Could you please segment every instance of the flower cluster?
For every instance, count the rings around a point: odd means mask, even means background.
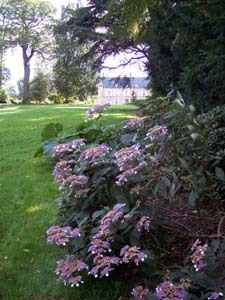
[[[141,300],[145,299],[145,298],[149,292],[149,289],[145,288],[144,287],[140,285],[141,286],[137,286],[134,288],[133,289],[131,293],[131,294],[134,298],[136,300]]]
[[[131,179],[136,175],[137,175],[139,171],[147,167],[148,163],[144,161],[140,162],[141,157],[143,153],[143,152],[140,148],[140,144],[135,144],[129,147],[123,148],[116,152],[114,155],[116,159],[115,162],[119,169],[119,170],[123,172],[117,176],[117,179],[116,184],[120,186],[127,182]]]
[[[57,262],[57,267],[55,271],[57,275],[60,275],[60,278],[65,285],[69,284],[71,287],[75,286],[79,287],[80,283],[84,283],[82,279],[82,276],[76,274],[76,275],[73,273],[77,273],[84,270],[88,270],[88,265],[83,262],[79,260],[76,259],[74,255],[70,255],[64,260],[62,259]]]
[[[47,242],[52,244],[61,245],[65,246],[70,240],[70,239],[75,238],[80,236],[80,230],[77,228],[73,229],[69,226],[64,227],[56,226],[51,226],[47,231]]]
[[[90,162],[88,163],[92,166],[98,165],[97,164],[102,161],[102,157],[110,152],[111,148],[105,145],[100,145],[102,146],[93,147],[86,150],[82,152],[79,158],[79,161],[85,161]]]
[[[117,176],[116,184],[119,186],[121,186],[130,180],[136,175],[138,174],[138,172],[144,169],[148,166],[147,162],[143,161],[136,166],[127,170],[123,171],[122,173]]]
[[[130,119],[126,124],[124,127],[124,129],[128,128],[141,127],[144,125],[144,120],[140,118],[135,118],[137,119]]]
[[[116,159],[115,163],[119,168],[120,172],[126,170],[131,168],[129,167],[133,167],[133,162],[139,160],[143,152],[140,148],[141,147],[140,144],[135,144],[131,146],[123,148],[116,152],[114,155]]]
[[[146,135],[151,141],[155,140],[159,140],[166,136],[168,133],[168,128],[166,126],[162,125],[159,125],[149,129],[147,134]]]
[[[62,184],[65,179],[69,176],[72,175],[72,166],[77,162],[74,160],[62,160],[58,162],[57,162],[55,166],[53,171],[54,179],[56,183]]]
[[[221,292],[217,293],[218,292],[214,292],[207,298],[210,300],[215,300],[222,299],[220,298],[224,296],[225,295]]]
[[[83,139],[77,139],[67,143],[59,144],[53,148],[52,153],[53,157],[59,157],[66,154],[74,153],[79,151],[81,147],[85,144],[85,140]]]
[[[79,187],[84,187],[84,186],[87,182],[88,181],[88,177],[84,175],[72,175],[68,177],[61,183],[60,188],[61,189],[65,189],[67,187],[76,187],[81,188]]]
[[[115,205],[114,205],[113,209],[108,211],[101,219],[101,224],[100,229],[107,227],[109,227],[112,223],[116,223],[117,221],[121,220],[123,216],[123,212],[120,210],[127,204],[123,203],[119,203]]]
[[[97,255],[94,259],[95,266],[90,270],[89,274],[92,275],[96,278],[100,276],[100,278],[104,277],[104,276],[108,277],[110,272],[113,270],[115,265],[119,265],[120,261],[121,260],[117,257],[113,257],[107,256]]]
[[[159,285],[156,289],[156,296],[157,296],[159,300],[167,300],[171,299],[175,300],[184,300],[185,296],[186,298],[187,292],[181,287],[179,287],[175,285],[169,281],[165,281]]]
[[[108,251],[109,252],[111,252],[110,243],[107,241],[105,241],[97,238],[92,240],[91,245],[88,250],[90,252],[93,254],[97,254],[98,255]]]
[[[120,251],[120,256],[122,257],[121,262],[122,263],[126,263],[133,262],[138,266],[140,262],[144,262],[144,261],[147,256],[145,253],[141,252],[139,247],[135,246],[129,247],[131,246],[125,245]]]
[[[138,232],[142,232],[143,230],[148,231],[149,231],[150,225],[151,225],[151,221],[148,216],[142,216],[140,220],[138,222],[136,226],[136,228]]]
[[[206,249],[207,251],[208,245],[206,243],[202,246],[200,241],[197,239],[194,244],[193,244],[191,249],[192,253],[191,257],[192,261],[195,271],[199,271],[206,267],[207,264],[203,262],[203,259],[205,255]]]
[[[108,103],[101,105],[97,105],[89,109],[87,113],[86,121],[92,120],[96,114],[100,114],[101,113],[109,107],[112,105]]]
[[[111,225],[119,221],[122,221],[124,217],[124,213],[120,210],[126,205],[122,203],[118,203],[101,218],[100,225],[97,232],[94,236],[88,251],[95,255],[94,260],[93,258],[94,265],[92,269],[89,273],[95,277],[99,277],[108,276],[110,271],[114,269],[113,265],[117,265],[120,263],[120,259],[118,257],[114,257],[104,256],[105,252],[111,252],[111,243],[114,239],[111,227]]]
[[[138,196],[144,193],[145,190],[144,187],[143,187],[139,184],[130,189],[130,194],[133,195],[137,195]]]

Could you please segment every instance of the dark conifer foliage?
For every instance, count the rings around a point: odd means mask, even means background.
[[[194,104],[199,111],[206,111],[215,106],[224,102],[223,97],[223,91],[225,87],[225,46],[224,42],[225,34],[225,2],[218,0],[213,1],[207,0],[181,1],[167,0],[169,1],[145,0],[139,2],[131,0],[116,1],[102,0],[90,0],[88,6],[74,10],[73,15],[65,24],[73,33],[73,37],[81,44],[91,42],[90,56],[96,55],[95,65],[101,69],[101,64],[105,57],[112,54],[116,54],[122,51],[132,51],[141,58],[145,58],[145,64],[146,70],[152,79],[152,88],[155,95],[164,95],[169,92],[172,84],[181,92],[186,102]]]

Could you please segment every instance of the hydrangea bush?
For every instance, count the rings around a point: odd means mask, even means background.
[[[129,290],[121,299],[222,299],[225,285],[225,274],[221,267],[224,262],[225,241],[224,236],[224,155],[225,143],[221,142],[219,147],[216,142],[223,133],[222,127],[225,122],[217,112],[210,120],[212,128],[208,128],[207,120],[208,115],[195,116],[191,111],[186,112],[166,102],[157,103],[157,98],[152,104],[152,113],[148,117],[132,119],[118,127],[114,126],[104,127],[100,130],[98,126],[101,111],[107,107],[95,107],[89,110],[87,117],[89,121],[97,112],[96,127],[91,123],[89,129],[87,127],[75,134],[75,139],[55,145],[50,154],[55,163],[53,174],[55,181],[62,193],[57,225],[50,228],[47,232],[49,243],[63,246],[68,245],[69,255],[65,258],[58,261],[56,271],[63,283],[72,287],[82,285],[90,276],[98,280],[105,280],[109,277],[123,285],[126,281]],[[90,136],[94,128],[98,130],[98,136]]]

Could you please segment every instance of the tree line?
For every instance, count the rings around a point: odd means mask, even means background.
[[[53,76],[56,89],[63,95],[67,102],[71,95],[78,94],[80,99],[85,99],[88,93],[95,93],[97,74],[102,68],[103,63],[106,57],[117,54],[123,51],[135,54],[131,60],[143,59],[146,72],[151,80],[151,88],[154,96],[165,95],[172,89],[181,93],[187,104],[194,104],[199,111],[206,111],[215,106],[223,103],[223,92],[225,85],[225,46],[224,42],[225,34],[225,2],[220,0],[185,0],[181,1],[169,0],[164,1],[152,0],[89,0],[87,6],[81,7],[72,5],[62,8],[60,20],[54,20],[52,16],[53,8],[47,1],[15,0],[17,1],[8,0],[1,3],[0,72],[0,86],[5,75],[3,64],[4,52],[11,47],[20,46],[22,50],[24,66],[23,95],[24,103],[29,102],[29,85],[30,61],[35,54],[54,61]]]
[[[70,6],[62,8],[60,21],[53,17],[55,11],[53,6],[48,1],[38,0],[34,1],[30,0],[0,0],[0,7],[0,88],[2,88],[5,82],[9,77],[9,72],[4,64],[5,60],[6,51],[11,48],[19,47],[22,53],[24,74],[23,79],[18,82],[19,92],[23,99],[24,104],[30,103],[31,97],[35,97],[36,101],[44,97],[47,89],[48,81],[45,75],[39,70],[36,77],[30,83],[31,62],[35,56],[44,61],[49,61],[54,67],[51,75],[51,79],[58,93],[65,98],[66,103],[71,96],[78,98],[81,100],[85,100],[89,94],[93,95],[96,91],[96,86],[97,78],[96,73],[90,66],[90,64],[84,63],[79,59],[85,52],[89,44],[81,45],[77,45],[76,40],[71,38],[71,36],[62,30],[61,23],[66,22],[70,15]]]

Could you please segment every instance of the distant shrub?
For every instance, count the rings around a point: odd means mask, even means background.
[[[8,96],[6,92],[3,88],[0,88],[0,103],[7,103],[7,100]]]
[[[54,103],[55,104],[60,104],[64,102],[64,100],[62,96],[56,93],[53,93],[48,95],[48,99]]]

